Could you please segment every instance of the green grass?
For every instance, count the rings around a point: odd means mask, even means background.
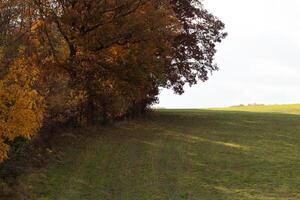
[[[84,134],[73,135],[67,133],[62,140],[67,144],[45,170],[27,175],[23,177],[24,184],[41,200],[244,200],[300,200],[300,115],[296,115],[300,110],[300,105],[285,106],[232,108],[221,110],[160,110],[150,115],[144,120],[126,123],[121,123],[105,129],[96,127],[83,129]]]
[[[238,111],[257,112],[266,112],[279,113],[296,114],[300,114],[300,104],[293,104],[289,105],[279,105],[261,106],[244,106],[232,107],[226,108],[212,109],[210,110],[228,111]]]

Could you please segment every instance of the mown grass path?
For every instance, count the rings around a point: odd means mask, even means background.
[[[193,110],[164,110],[151,114],[147,119],[135,122],[123,123],[104,129],[94,127],[85,130],[87,134],[76,136],[76,141],[66,146],[60,156],[59,161],[53,161],[45,171],[24,177],[25,184],[30,185],[33,193],[41,200],[203,200],[239,200],[243,199],[264,200],[295,200],[300,199],[300,115],[273,113],[263,113]]]

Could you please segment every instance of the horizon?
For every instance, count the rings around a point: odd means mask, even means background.
[[[226,108],[243,107],[261,107],[278,106],[287,106],[300,105],[300,103],[281,104],[264,104],[254,103],[250,103],[248,104],[244,104],[232,105],[220,107],[206,107],[190,108],[189,107],[183,108],[169,108],[156,106],[157,104],[151,107],[153,109],[162,109],[179,110],[184,109],[191,110],[196,109],[194,110],[201,109],[217,109]]]

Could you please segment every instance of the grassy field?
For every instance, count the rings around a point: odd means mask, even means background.
[[[293,104],[289,105],[279,105],[261,106],[248,106],[232,107],[215,109],[211,109],[211,110],[228,111],[238,111],[257,112],[264,112],[279,113],[296,114],[300,114],[300,104]]]
[[[156,111],[143,120],[117,124],[113,127],[103,128],[96,127],[79,130],[79,134],[71,133],[64,134],[62,141],[70,141],[65,144],[63,150],[56,149],[55,158],[45,170],[21,177],[23,182],[33,194],[41,200],[244,200],[300,200],[300,114],[300,105],[289,106],[255,107],[247,107],[210,110],[164,110]]]

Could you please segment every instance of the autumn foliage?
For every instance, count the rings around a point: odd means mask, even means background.
[[[6,75],[0,82],[0,162],[6,158],[9,147],[6,143],[8,141],[13,141],[15,138],[20,137],[30,138],[37,133],[42,124],[44,109],[43,97],[33,88],[39,73],[37,68],[26,60],[20,59],[15,61],[14,62]]]
[[[117,119],[130,119],[142,115],[152,104],[156,103],[160,88],[171,88],[180,95],[184,92],[183,88],[185,84],[194,85],[198,80],[206,81],[209,73],[218,69],[214,62],[215,47],[226,35],[223,31],[224,25],[221,21],[207,11],[199,1],[189,0],[125,0],[121,1],[113,0],[49,0],[45,1],[37,0],[13,0],[9,1],[4,0],[0,2],[0,162],[6,158],[9,147],[9,143],[18,137],[30,138],[38,133],[39,129],[46,124],[59,123],[105,123]]]

